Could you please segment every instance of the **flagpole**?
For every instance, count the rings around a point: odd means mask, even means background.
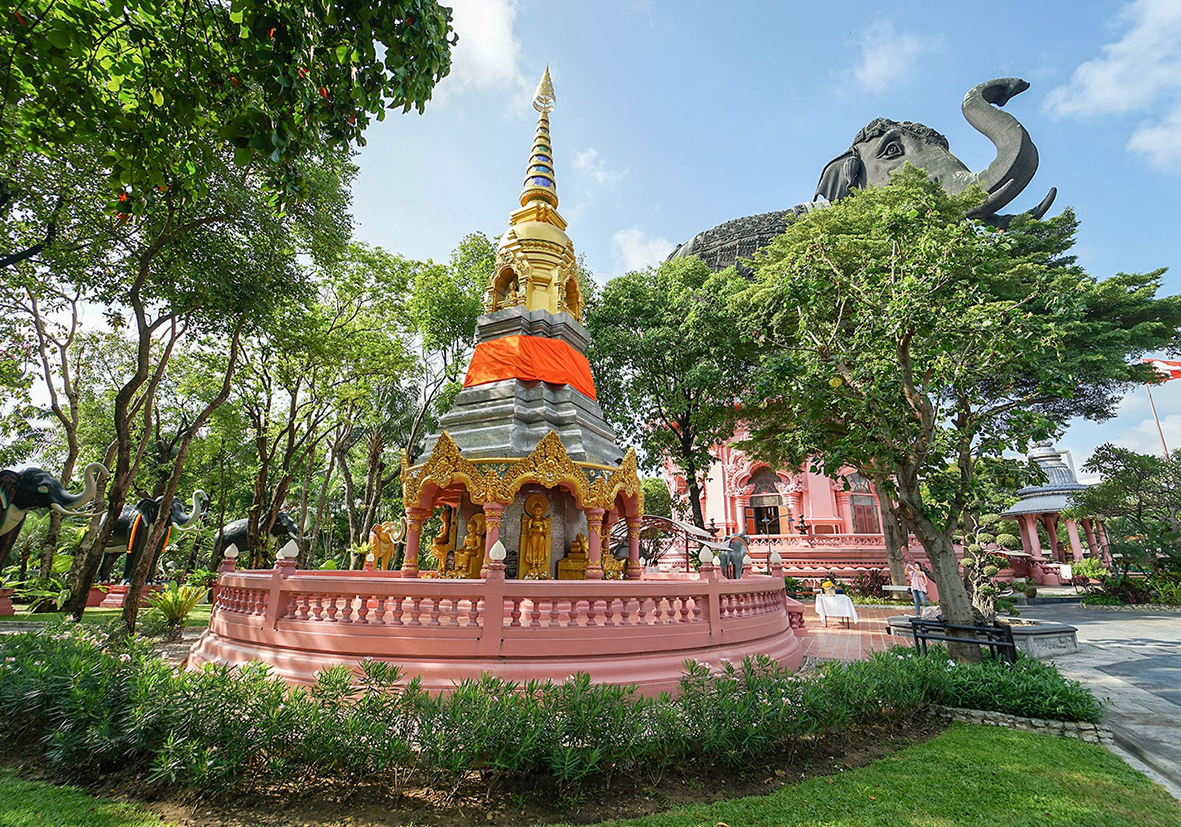
[[[1149,385],[1145,384],[1146,390],[1155,422],[1157,428],[1165,458],[1169,458],[1169,451],[1166,444],[1161,425],[1155,406]]]

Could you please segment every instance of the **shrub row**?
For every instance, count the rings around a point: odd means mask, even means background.
[[[514,684],[490,677],[460,685],[448,696],[430,696],[391,665],[366,661],[359,676],[340,666],[321,671],[313,688],[292,690],[260,665],[184,672],[168,665],[141,639],[110,639],[100,630],[68,624],[46,630],[0,637],[0,731],[28,743],[39,740],[48,763],[76,777],[126,767],[156,782],[214,791],[290,777],[381,776],[396,786],[453,780],[473,770],[492,775],[547,777],[568,788],[588,778],[639,771],[656,772],[694,761],[733,766],[792,747],[809,735],[836,732],[851,725],[911,714],[930,703],[1065,720],[1097,721],[1102,709],[1085,689],[1061,677],[1054,668],[1026,658],[1011,667],[997,662],[959,666],[937,651],[924,659],[901,647],[851,664],[827,664],[807,676],[792,676],[764,657],[714,670],[689,661],[678,698],[643,699],[626,687],[594,685],[582,674],[565,682]]]

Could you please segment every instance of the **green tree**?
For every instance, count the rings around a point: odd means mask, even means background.
[[[1139,453],[1106,443],[1098,447],[1083,467],[1086,471],[1102,474],[1102,481],[1075,494],[1066,515],[1078,518],[1096,516],[1103,520],[1113,552],[1121,555],[1117,559],[1125,572],[1133,564],[1158,568],[1161,564],[1158,553],[1174,567],[1181,567],[1181,450],[1167,457]]]
[[[600,404],[617,432],[641,446],[648,467],[654,468],[663,460],[675,464],[686,477],[694,524],[704,527],[700,493],[712,461],[710,450],[733,435],[737,419],[736,403],[745,390],[752,365],[749,348],[742,344],[730,302],[747,284],[732,268],[717,274],[695,258],[667,262],[654,270],[632,272],[609,281],[586,315],[593,343],[588,353],[594,371]]]
[[[230,151],[237,166],[257,168],[278,200],[299,200],[307,187],[297,160],[325,149],[338,154],[359,143],[372,116],[381,121],[388,108],[422,109],[436,83],[450,71],[451,11],[432,0],[397,0],[376,4],[355,0],[319,3],[193,0],[34,0],[6,9],[0,24],[0,162],[11,172],[14,157],[30,153],[55,157],[82,143],[96,146],[110,180],[104,195],[110,211],[139,216],[151,211],[160,198],[179,203],[208,198],[208,180]],[[34,179],[17,174],[0,175],[0,213],[18,212],[39,201],[40,228],[25,244],[0,251],[0,268],[38,255],[57,236],[57,220],[69,197],[36,187]]]
[[[673,519],[671,496],[667,485],[662,478],[642,478],[641,483],[644,495],[644,513]]]
[[[847,465],[857,468],[887,490],[899,520],[917,536],[931,561],[945,615],[954,623],[970,623],[974,616],[960,576],[952,540],[966,509],[978,499],[977,459],[1020,449],[1056,430],[1071,416],[1109,417],[1123,390],[1147,377],[1147,369],[1131,361],[1146,351],[1181,347],[1181,298],[1156,299],[1161,273],[1116,276],[1101,282],[1088,277],[1068,254],[1078,225],[1070,211],[1044,222],[1017,218],[1008,232],[992,231],[962,217],[982,196],[972,191],[953,198],[917,170],[907,167],[886,187],[867,190],[793,222],[758,260],[755,283],[739,301],[749,334],[762,343],[764,356],[746,417],[751,427],[750,448],[767,458],[812,458],[831,476]],[[959,657],[979,657],[974,647],[957,647]]]

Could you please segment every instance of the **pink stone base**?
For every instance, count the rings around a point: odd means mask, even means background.
[[[738,664],[747,656],[765,654],[790,671],[797,671],[803,663],[803,649],[792,629],[768,639],[736,645],[622,656],[525,658],[416,659],[378,658],[402,666],[406,680],[420,676],[424,690],[448,692],[461,680],[476,679],[485,673],[512,681],[545,680],[562,681],[578,672],[588,673],[594,683],[636,684],[641,695],[656,696],[663,692],[676,693],[685,670],[685,660],[694,659],[715,668],[725,659]],[[312,685],[318,670],[341,663],[358,672],[361,655],[346,656],[278,648],[226,639],[206,630],[190,653],[187,667],[194,668],[206,663],[242,664],[257,660],[271,666],[277,675],[293,685]]]
[[[89,608],[100,606],[107,595],[106,591],[97,587],[91,587],[88,596],[86,607]]]
[[[101,608],[120,608],[124,605],[130,586],[125,584],[111,584],[106,594],[98,605]],[[162,591],[162,585],[146,585],[141,595],[141,607],[147,607],[147,598],[150,593]]]
[[[4,588],[0,590],[0,616],[9,616],[15,614],[15,609],[11,598],[14,594],[14,590],[10,588]]]
[[[457,682],[487,673],[512,681],[561,680],[583,671],[598,683],[634,684],[645,696],[678,691],[686,659],[715,665],[763,653],[791,671],[802,665],[803,606],[786,597],[782,576],[719,580],[714,573],[695,581],[505,581],[502,572],[485,580],[432,580],[387,577],[380,572],[301,572],[279,567],[270,571],[222,572],[209,626],[188,657],[189,670],[208,663],[239,664],[260,660],[293,685],[311,685],[318,670],[339,663],[355,669],[367,658],[401,665],[407,678],[419,677],[428,691],[449,691]]]

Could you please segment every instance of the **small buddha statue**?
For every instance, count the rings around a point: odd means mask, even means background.
[[[549,574],[550,543],[552,516],[546,516],[548,502],[543,495],[534,495],[527,499],[522,521],[520,553],[522,577],[527,577],[534,572],[544,573],[547,578]]]
[[[585,574],[588,563],[588,554],[589,544],[585,534],[578,534],[572,542],[566,557],[558,561],[558,580],[572,580],[585,579]]]
[[[437,570],[440,576],[446,573],[449,553],[452,551],[450,537],[451,531],[452,511],[451,507],[444,507],[442,514],[442,523],[439,534],[432,539],[431,553],[437,562]]]
[[[519,291],[519,286],[517,281],[513,280],[510,284],[508,291],[506,293],[503,306],[507,308],[517,306],[523,301]]]
[[[467,522],[467,530],[463,544],[455,553],[454,567],[456,571],[464,572],[463,576],[470,579],[479,578],[483,561],[485,541],[485,534],[484,515],[476,514]]]

